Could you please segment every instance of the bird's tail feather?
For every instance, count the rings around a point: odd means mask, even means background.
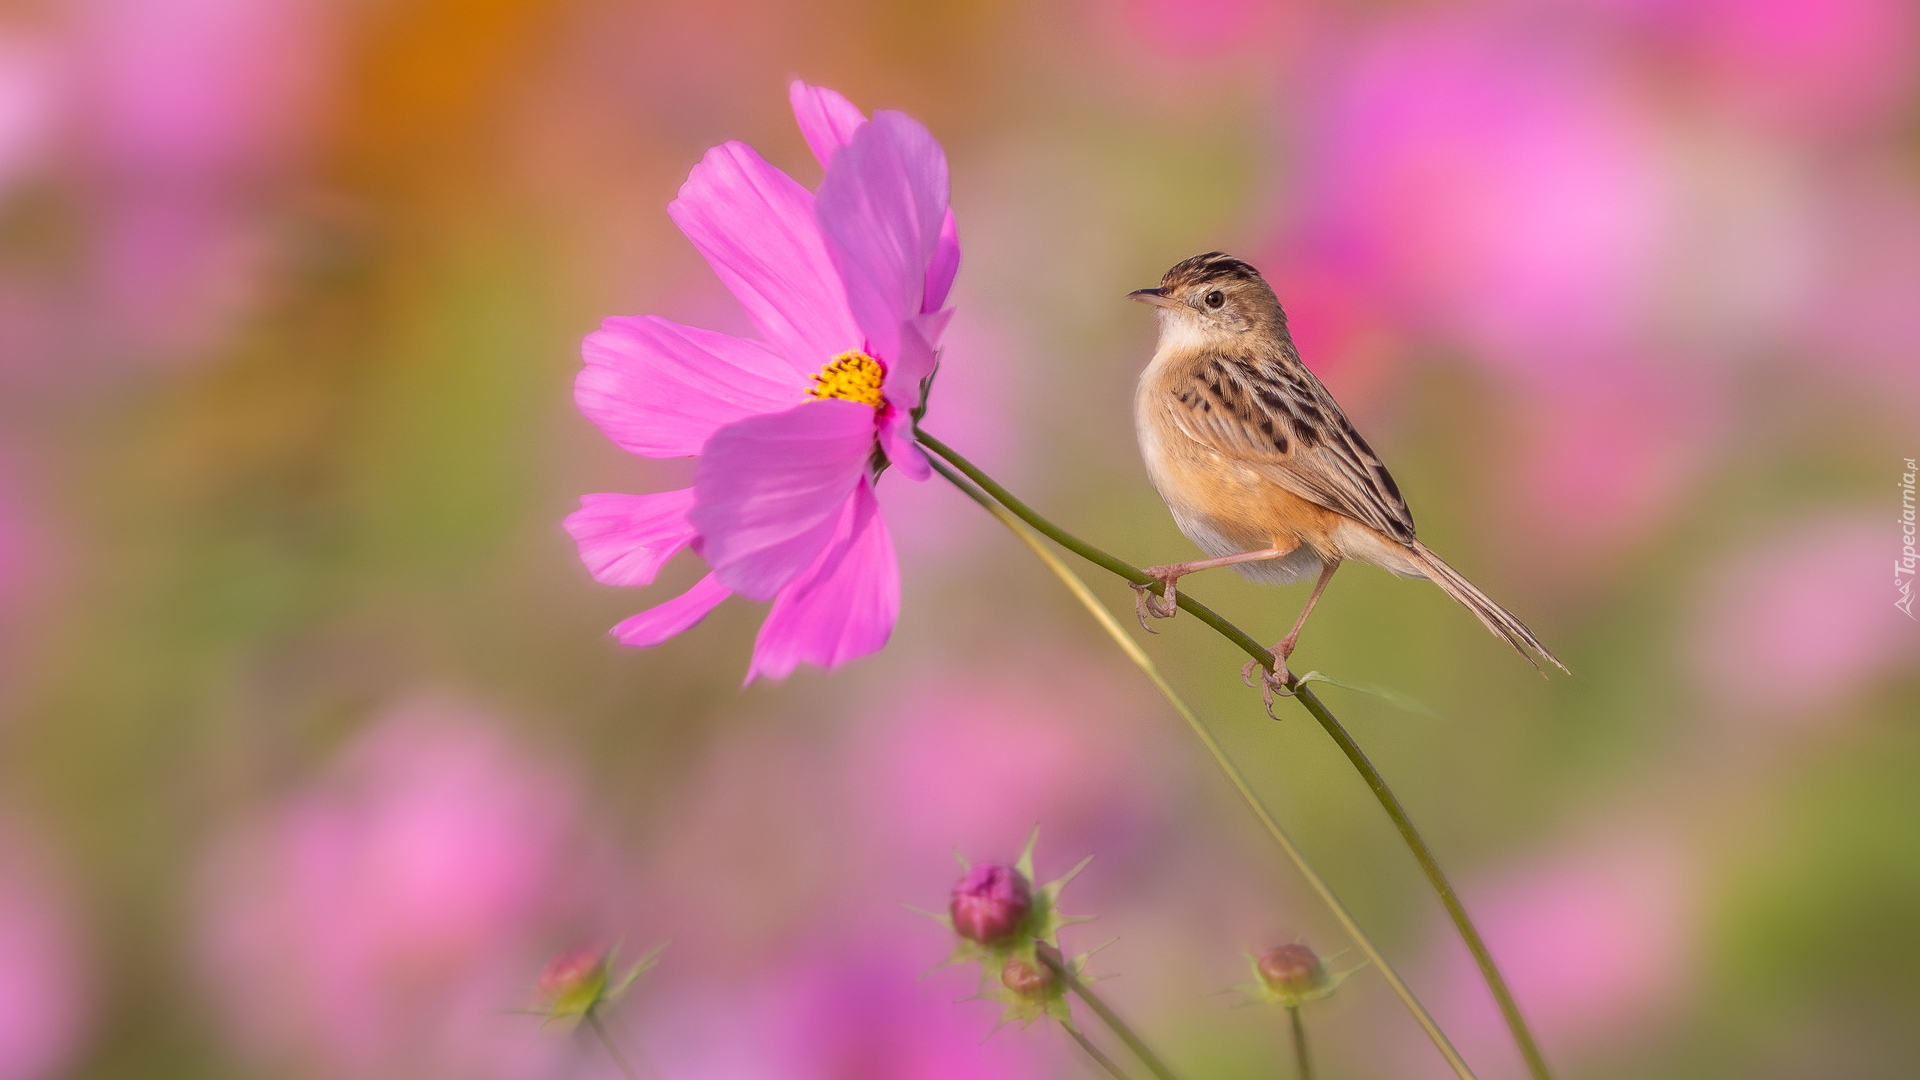
[[[1505,641],[1538,669],[1539,665],[1528,652],[1528,648],[1564,671],[1569,671],[1523,623],[1491,599],[1434,553],[1417,541],[1411,546],[1414,554],[1429,578],[1451,597],[1472,611],[1493,634]]]

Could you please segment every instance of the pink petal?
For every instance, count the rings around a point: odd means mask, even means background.
[[[732,593],[718,581],[717,575],[709,574],[680,596],[629,618],[616,625],[610,632],[624,644],[636,647],[647,647],[659,644],[695,625]]]
[[[901,322],[921,313],[928,276],[948,208],[948,172],[943,150],[924,126],[900,113],[882,110],[833,156],[816,200],[820,227],[845,286],[847,301],[873,355],[892,365],[898,352]]]
[[[590,494],[583,497],[581,509],[566,518],[563,525],[577,543],[580,555],[595,580],[608,585],[637,586],[650,584],[664,564],[697,535],[685,517],[695,501],[693,488],[643,495],[613,494]]]
[[[844,505],[859,484],[875,444],[875,412],[870,406],[838,398],[806,403],[787,412],[752,418],[719,430],[709,442],[696,470],[696,500],[688,518],[702,537],[701,551],[719,578],[737,593],[764,601],[810,566],[830,541]]]
[[[823,168],[829,164],[835,152],[849,142],[858,128],[867,122],[865,115],[843,96],[833,90],[809,85],[799,79],[790,84],[790,99],[797,123],[806,141]]]
[[[931,469],[926,456],[915,440],[911,416],[896,410],[888,413],[881,426],[880,443],[890,463],[909,479],[923,482],[931,476]]]
[[[954,215],[950,207],[943,221],[934,255],[927,268],[925,294],[922,304],[922,312],[938,311],[944,306],[960,264],[961,252]]]
[[[747,682],[759,677],[785,678],[801,661],[831,668],[883,648],[896,621],[899,607],[899,577],[894,548],[869,480],[863,479],[838,520],[833,543],[806,573],[779,593],[759,634]]]
[[[950,308],[914,316],[903,323],[898,351],[888,367],[884,390],[886,398],[896,409],[910,411],[920,404],[928,380],[933,374],[938,357],[939,341],[954,311]]]
[[[622,448],[643,456],[666,457],[697,455],[717,428],[750,416],[788,409],[804,398],[805,379],[761,343],[667,321],[653,316],[610,318],[583,342],[584,368],[576,379],[575,398],[580,410]]]
[[[922,482],[931,475],[930,468],[913,435],[912,411],[919,406],[928,379],[932,377],[938,357],[934,345],[950,318],[953,310],[944,310],[916,316],[904,323],[895,360],[889,366],[883,391],[891,407],[882,420],[880,436],[881,445],[889,460],[911,479]]]
[[[667,211],[738,300],[761,335],[801,375],[811,374],[838,353],[862,347],[863,334],[850,312],[840,277],[827,253],[815,216],[813,195],[742,143],[732,142],[711,149],[692,172]]]
[[[798,126],[820,164],[826,168],[837,150],[850,142],[857,130],[867,122],[866,116],[846,98],[834,91],[795,80],[790,86],[790,98]],[[922,311],[932,312],[943,307],[959,266],[961,254],[954,215],[949,207],[942,223],[937,246],[927,269]]]

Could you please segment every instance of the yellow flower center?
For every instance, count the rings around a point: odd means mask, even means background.
[[[879,408],[883,402],[882,391],[884,371],[877,360],[859,351],[849,351],[839,355],[811,377],[813,385],[806,389],[807,396],[821,399],[838,398],[856,402]]]

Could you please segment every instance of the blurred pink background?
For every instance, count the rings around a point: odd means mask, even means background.
[[[792,76],[922,119],[946,146],[965,257],[928,426],[1070,527],[1140,564],[1189,557],[1137,460],[1128,407],[1154,331],[1125,293],[1200,250],[1242,254],[1275,282],[1304,353],[1393,468],[1427,541],[1540,632],[1576,673],[1543,683],[1430,587],[1359,569],[1340,575],[1294,664],[1417,697],[1444,720],[1328,689],[1460,882],[1563,1077],[1903,1077],[1920,1048],[1918,626],[1893,607],[1901,492],[1920,396],[1920,12],[1903,0],[1477,0],[1462,2],[655,3],[608,0],[24,0],[0,7],[0,827],[0,1077],[612,1077],[601,1048],[521,1013],[547,960],[588,940],[670,948],[610,1018],[627,1051],[668,1078],[1086,1076],[1058,1031],[1001,1029],[968,970],[929,971],[952,947],[936,911],[968,858],[1008,861],[1037,823],[1042,879],[1094,855],[1064,903],[1107,993],[1188,1076],[1268,1077],[1289,1067],[1283,1017],[1210,994],[1247,978],[1242,952],[1303,937],[1329,955],[1348,948],[1158,698],[1030,556],[957,492],[888,476],[880,489],[904,569],[902,621],[887,651],[841,670],[738,690],[760,611],[738,603],[654,651],[622,650],[605,629],[698,576],[684,556],[647,592],[593,585],[558,525],[581,493],[678,487],[688,467],[623,455],[572,408],[579,339],[607,315],[650,313],[739,333],[747,323],[663,210],[706,147],[740,138],[811,186],[820,176],[786,108]],[[1377,806],[1312,724],[1267,721],[1227,648],[1182,619],[1145,641],[1488,1080],[1521,1075],[1490,1002]],[[1325,1077],[1448,1075],[1376,974],[1365,970],[1306,1013]],[[1279,637],[1304,597],[1222,576],[1189,586],[1258,635]]]

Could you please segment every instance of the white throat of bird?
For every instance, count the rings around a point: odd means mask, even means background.
[[[1215,326],[1195,312],[1166,308],[1157,308],[1156,313],[1159,325],[1159,336],[1155,358],[1185,354],[1193,351],[1232,349],[1237,342],[1238,335]]]

